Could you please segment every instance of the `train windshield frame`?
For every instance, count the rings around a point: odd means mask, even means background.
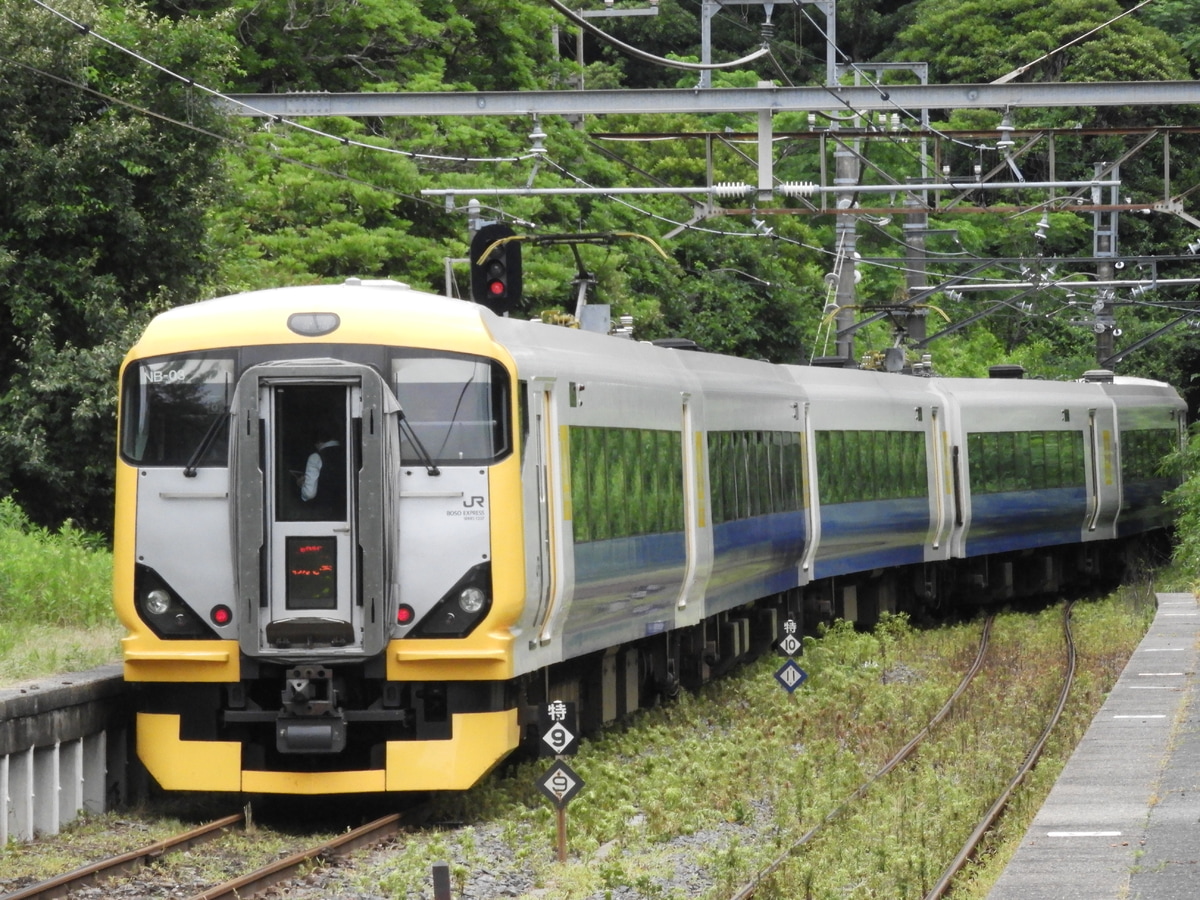
[[[131,464],[150,467],[183,467],[187,466],[224,467],[228,465],[228,414],[236,383],[236,361],[232,353],[225,351],[153,357],[135,361],[128,366],[124,374],[122,394],[120,451],[123,459]]]
[[[390,382],[407,420],[432,463],[439,466],[492,464],[506,457],[513,449],[511,425],[512,379],[502,364],[487,357],[452,352],[404,348],[390,351]],[[425,456],[402,429],[401,455],[405,463],[421,461]]]
[[[305,357],[341,358],[383,369],[412,429],[435,466],[491,465],[507,457],[515,449],[512,425],[513,379],[502,363],[490,357],[447,351],[414,348],[347,345],[325,345],[317,347],[243,347],[148,357],[131,362],[123,375],[120,423],[120,454],[125,462],[142,467],[226,467],[229,463],[228,411],[239,379],[246,367],[264,359],[277,361]],[[426,458],[401,428],[401,458],[407,464],[423,462]]]

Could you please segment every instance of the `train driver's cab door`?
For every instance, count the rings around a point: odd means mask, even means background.
[[[332,647],[348,647],[358,643],[355,618],[356,573],[352,548],[357,544],[354,518],[357,464],[357,423],[361,422],[361,387],[356,384],[294,384],[287,382],[262,386],[259,403],[269,430],[264,478],[268,489],[269,557],[266,580],[268,615],[263,629],[266,645],[285,649],[294,643],[327,643]]]
[[[393,517],[385,510],[388,476],[399,457],[393,417],[398,407],[388,387],[368,368],[331,361],[305,372],[295,368],[285,374],[265,365],[249,371],[239,386],[239,408],[235,414],[235,506],[239,592],[252,613],[242,632],[243,650],[253,655],[286,657],[300,649],[337,657],[379,653],[387,639],[390,606],[397,602],[386,573],[396,537]]]

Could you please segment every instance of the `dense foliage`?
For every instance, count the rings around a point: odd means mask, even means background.
[[[547,4],[529,0],[11,0],[0,7],[0,303],[11,325],[0,338],[0,495],[14,492],[38,522],[108,527],[115,366],[148,316],[158,309],[240,289],[361,277],[396,277],[422,288],[444,290],[447,260],[467,256],[467,200],[485,187],[665,185],[754,180],[753,147],[724,137],[755,132],[754,115],[588,117],[584,120],[472,118],[311,119],[302,126],[216,116],[211,94],[300,90],[341,92],[693,87],[698,75],[627,55],[589,34],[577,45],[575,29]],[[637,337],[688,336],[711,350],[791,362],[831,353],[827,308],[835,238],[833,216],[762,214],[708,215],[700,197],[541,196],[482,199],[482,215],[533,233],[633,232],[657,243],[622,237],[573,252],[562,244],[527,249],[525,314],[574,307],[576,277],[592,281],[592,298],[636,319]],[[1132,3],[1068,1],[1051,6],[1026,0],[840,0],[837,11],[838,60],[924,61],[934,82],[986,81],[1026,65],[1025,80],[1189,79],[1200,64],[1200,14],[1182,0],[1163,0],[1101,28]],[[1082,317],[1093,297],[1056,290],[997,304],[989,316],[933,345],[935,364],[945,374],[982,374],[989,363],[1020,362],[1041,377],[1073,376],[1094,364],[1093,339]],[[984,257],[1022,260],[981,270],[974,277],[1013,280],[1019,267],[1047,273],[1056,258],[1092,255],[1092,216],[1054,207],[1044,243],[1032,237],[1041,196],[1015,192],[994,200],[1027,208],[1024,215],[941,215],[930,220],[930,269],[947,276]],[[762,7],[729,7],[712,18],[713,59],[736,59],[767,43],[772,52],[748,67],[713,73],[713,86],[823,83],[830,25],[812,4],[774,4],[768,24]],[[658,15],[592,19],[621,40],[659,57],[700,58],[699,3],[661,0]],[[906,296],[902,222],[863,217],[859,224],[861,303]],[[1103,127],[1186,122],[1180,109],[1021,110],[1015,125]],[[816,180],[827,165],[804,113],[777,114],[775,132],[798,136],[777,146],[775,174],[782,181]],[[1193,228],[1177,217],[1123,215],[1119,242],[1122,255],[1183,254]],[[1122,370],[1187,384],[1197,361],[1181,327],[1128,358]],[[1090,178],[1094,160],[1119,158],[1128,148],[1120,138],[1082,135],[1057,147],[1058,178]],[[920,176],[918,145],[900,140],[867,144],[864,180]],[[1143,151],[1122,163],[1123,191],[1142,199],[1164,196],[1159,153]],[[1178,313],[1139,303],[1120,310],[1127,343],[1146,337]],[[946,295],[930,313],[930,330],[969,319],[994,301]],[[1200,182],[1195,137],[1184,133],[1171,139],[1176,185]],[[993,138],[949,144],[954,171],[997,160]],[[941,128],[995,130],[1003,111],[956,112]],[[885,321],[859,332],[861,347],[881,350],[893,341]],[[1034,153],[1020,160],[1029,181],[1046,176],[1047,159]],[[427,187],[455,188],[453,203],[420,195]],[[1186,258],[1171,266],[1170,278],[1198,274]],[[619,134],[671,134],[662,141],[619,141]],[[1192,296],[1177,289],[1160,300],[1167,307]],[[453,269],[458,294],[467,272],[461,262]]]
[[[68,524],[54,531],[34,525],[11,498],[0,498],[0,685],[60,671],[77,671],[114,660],[118,655],[119,630],[114,620],[111,603],[111,554],[98,538]]]
[[[17,492],[25,506],[42,521],[59,521],[72,516],[93,528],[110,517],[115,365],[151,311],[196,298],[217,262],[206,253],[205,217],[226,187],[219,175],[220,137],[196,129],[222,127],[213,109],[199,97],[133,59],[56,21],[30,2],[0,4],[0,120],[7,126],[0,140],[0,303],[7,325],[0,337],[0,488]],[[71,0],[58,5],[82,22],[94,22],[114,41],[149,49],[165,65],[195,73],[196,79],[220,80],[235,57],[234,42],[200,21],[166,22],[133,5],[117,4],[101,9],[88,0]]]

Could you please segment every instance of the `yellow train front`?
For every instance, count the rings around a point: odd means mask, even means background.
[[[480,308],[407,290],[394,282],[356,284],[266,291],[181,307],[155,319],[122,367],[114,580],[117,610],[129,633],[124,642],[125,677],[137,690],[137,752],[151,774],[166,789],[306,794],[467,788],[519,742],[512,645],[525,593],[514,363],[481,323]]]

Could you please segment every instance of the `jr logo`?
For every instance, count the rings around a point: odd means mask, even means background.
[[[484,505],[484,496],[472,496],[469,500],[463,503],[463,508],[472,508],[477,506],[482,508]]]

